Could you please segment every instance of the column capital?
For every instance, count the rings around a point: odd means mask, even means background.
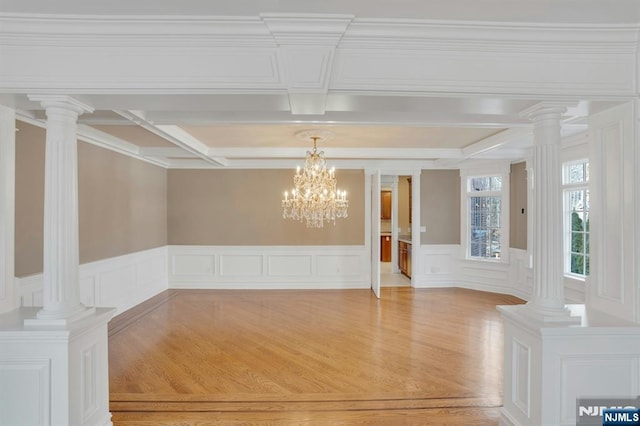
[[[78,115],[85,113],[93,113],[94,109],[93,107],[78,100],[77,99],[67,95],[28,95],[29,100],[36,102],[40,102],[41,106],[46,109],[49,108],[54,107],[66,109],[74,112]]]
[[[527,118],[535,122],[542,118],[548,118],[549,115],[556,115],[559,117],[566,112],[569,107],[575,107],[578,102],[556,101],[545,101],[532,105],[531,107],[527,108],[518,114],[522,117]]]

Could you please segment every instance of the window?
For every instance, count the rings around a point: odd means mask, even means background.
[[[565,249],[564,264],[564,273],[584,277],[589,275],[589,185],[589,163],[585,160],[575,162],[565,163],[563,169],[564,217],[564,245]]]
[[[467,193],[469,217],[468,254],[470,258],[491,259],[500,259],[501,255],[502,187],[502,176],[485,176],[483,177],[472,177],[468,179]]]

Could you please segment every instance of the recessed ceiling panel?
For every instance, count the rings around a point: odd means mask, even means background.
[[[302,126],[286,125],[249,125],[221,126],[183,126],[184,130],[211,148],[296,147],[304,146],[304,142],[296,138],[296,133],[306,130],[319,129],[333,133],[333,137],[329,140],[321,142],[323,147],[366,148],[463,148],[499,132],[505,129],[497,128],[455,128],[433,127],[399,127],[377,126],[320,126],[306,125]]]

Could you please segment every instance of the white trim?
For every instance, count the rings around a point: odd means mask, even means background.
[[[421,175],[422,169],[413,170],[411,188],[412,193],[411,232],[413,245],[412,243],[411,264],[411,283],[414,288],[416,285],[416,279],[413,270],[422,270],[423,266],[423,260],[421,256],[413,250],[414,243],[416,247],[421,245],[422,226],[421,225]]]
[[[15,111],[0,104],[0,313],[11,311],[17,306],[15,294],[14,269],[15,246],[14,248],[15,223],[14,219],[15,213]]]

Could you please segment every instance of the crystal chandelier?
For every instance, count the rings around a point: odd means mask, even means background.
[[[338,190],[335,175],[335,168],[327,169],[326,161],[322,156],[324,152],[317,152],[316,142],[320,137],[312,135],[313,145],[313,152],[307,151],[305,163],[303,171],[298,165],[294,180],[294,189],[285,192],[282,202],[283,212],[283,218],[289,218],[301,221],[306,221],[307,228],[322,228],[325,221],[335,223],[336,218],[347,218],[348,202],[345,191]]]

